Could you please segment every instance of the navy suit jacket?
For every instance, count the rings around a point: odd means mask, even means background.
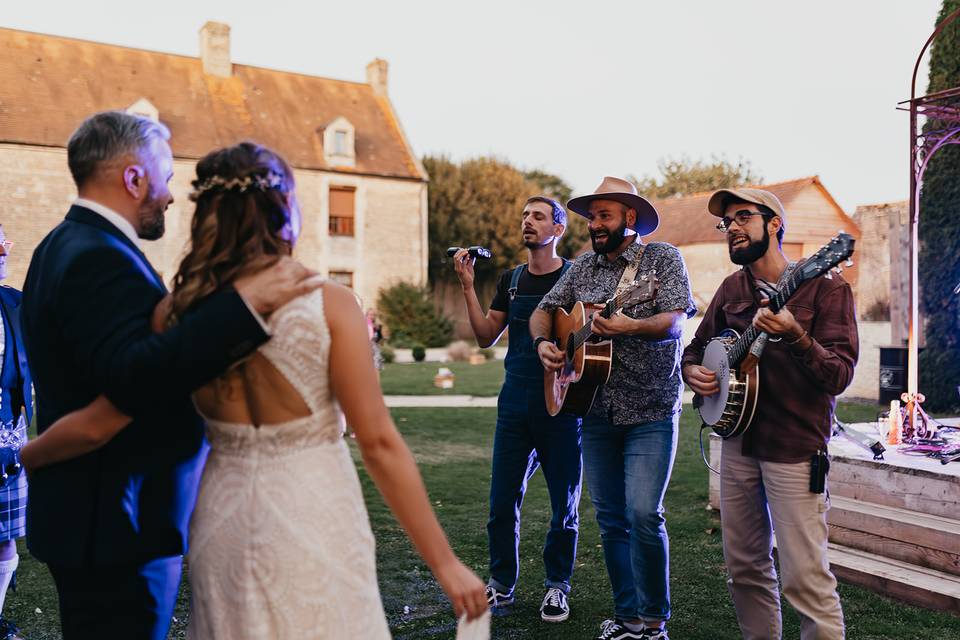
[[[34,252],[24,286],[21,318],[24,342],[37,397],[39,433],[65,414],[85,406],[102,393],[134,420],[103,448],[84,456],[39,470],[31,477],[27,516],[28,546],[34,556],[47,563],[71,567],[131,564],[186,552],[187,529],[206,452],[202,422],[192,406],[190,394],[269,338],[237,293],[231,289],[213,295],[175,327],[159,335],[150,332],[152,310],[167,292],[162,282],[138,247],[103,217],[83,207],[73,206],[62,223],[50,232]]]
[[[4,324],[4,354],[0,371],[0,419],[5,423],[13,421],[15,425],[22,406],[26,411],[27,423],[32,419],[33,412],[31,378],[20,326],[20,307],[22,294],[14,288],[0,285],[0,315]]]

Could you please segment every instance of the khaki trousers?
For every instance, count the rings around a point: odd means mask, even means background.
[[[775,529],[784,595],[801,616],[801,640],[840,640],[844,638],[844,624],[835,578],[828,567],[826,514],[829,506],[828,493],[814,494],[809,491],[810,463],[773,463],[742,455],[740,437],[723,441],[721,468],[721,512],[724,556],[729,575],[728,584],[744,640],[780,640],[782,628],[777,576],[773,558],[773,533]]]

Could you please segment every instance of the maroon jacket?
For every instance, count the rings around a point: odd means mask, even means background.
[[[794,463],[808,460],[817,450],[825,450],[830,434],[835,398],[851,383],[859,352],[858,335],[852,290],[847,282],[836,274],[832,278],[818,277],[802,284],[785,305],[814,340],[807,350],[787,345],[788,340],[767,343],[759,364],[759,398],[753,423],[743,437],[742,454],[769,461]],[[705,345],[724,329],[731,328],[741,333],[749,326],[759,306],[759,299],[750,270],[745,267],[725,279],[708,307],[692,341],[683,352],[682,365],[700,364]]]

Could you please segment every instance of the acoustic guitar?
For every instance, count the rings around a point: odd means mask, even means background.
[[[704,424],[710,427],[724,439],[741,435],[748,429],[753,419],[759,395],[759,360],[767,335],[752,325],[741,335],[729,328],[710,341],[705,349],[701,365],[715,373],[720,388],[718,393],[707,397],[696,397],[695,404]],[[827,273],[842,261],[847,259],[849,267],[855,239],[845,232],[841,232],[812,256],[797,267],[769,303],[769,308],[776,314],[803,283]]]
[[[569,313],[561,308],[555,309],[553,317],[553,337],[560,350],[565,353],[565,363],[559,371],[545,371],[544,388],[547,411],[552,417],[562,412],[580,416],[586,415],[592,406],[599,386],[606,383],[612,369],[613,345],[611,339],[599,339],[591,330],[593,317],[598,312],[602,318],[609,318],[616,312],[654,299],[658,284],[657,278],[653,274],[641,276],[622,292],[604,304],[586,304],[578,300]]]

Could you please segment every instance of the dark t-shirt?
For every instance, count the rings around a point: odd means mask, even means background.
[[[522,272],[517,285],[517,295],[528,295],[543,296],[550,291],[559,279],[563,270],[562,266],[556,270],[547,274],[537,275],[531,274],[527,268]],[[509,290],[514,269],[509,269],[502,273],[498,280],[495,296],[490,305],[490,309],[505,312],[509,312]]]

